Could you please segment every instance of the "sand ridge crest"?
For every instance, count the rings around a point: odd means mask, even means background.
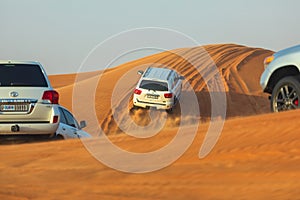
[[[132,108],[132,101],[125,102],[126,98],[129,100],[139,76],[132,77],[133,81],[130,88],[124,90],[124,97],[120,99],[118,104],[112,106],[110,101],[114,87],[117,82],[126,72],[140,65],[144,65],[150,63],[155,66],[168,67],[174,69],[184,76],[186,81],[190,84],[196,93],[199,103],[202,121],[209,121],[211,108],[209,94],[205,83],[202,76],[213,77],[217,73],[221,74],[226,92],[227,99],[227,117],[245,116],[270,112],[269,111],[267,96],[263,94],[259,85],[259,77],[263,70],[263,59],[274,52],[259,48],[252,48],[240,45],[232,44],[219,44],[217,45],[208,45],[201,47],[184,48],[163,52],[123,64],[115,68],[106,70],[102,73],[96,93],[95,108],[98,118],[99,123],[106,134],[112,134],[121,132],[118,127],[112,114],[114,109],[118,111],[117,116],[125,123],[129,124],[127,111]],[[61,104],[72,110],[72,94],[76,78],[76,74],[51,76],[49,77],[53,85],[61,94]],[[130,110],[131,120],[140,125],[147,125],[149,122],[149,112],[144,110],[142,111]],[[167,127],[177,126],[182,121],[186,124],[191,124],[200,119],[180,119],[180,109],[177,105],[173,115],[169,117]],[[80,81],[75,84],[83,84],[90,79],[95,79],[99,78],[100,71],[96,72],[89,72],[82,76]],[[207,52],[219,70],[217,71],[211,71],[211,60],[207,59]],[[190,59],[201,71],[201,76],[198,72],[189,61]],[[157,120],[165,116],[163,114],[158,114]]]

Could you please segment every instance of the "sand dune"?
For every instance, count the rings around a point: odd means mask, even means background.
[[[182,122],[187,128],[196,123],[200,122],[195,140],[182,157],[171,165],[158,171],[145,174],[134,174],[118,172],[107,167],[93,157],[85,148],[81,141],[75,140],[31,144],[11,145],[0,145],[0,199],[188,199],[298,199],[300,195],[300,173],[299,169],[300,159],[300,138],[298,132],[300,128],[296,120],[300,115],[300,111],[295,111],[273,114],[269,114],[269,103],[266,95],[262,93],[259,83],[259,77],[263,70],[263,59],[273,53],[268,50],[232,44],[223,44],[200,47],[178,49],[153,55],[121,65],[113,69],[85,73],[80,75],[80,80],[74,84],[78,77],[74,74],[50,76],[51,84],[59,91],[61,98],[60,103],[72,111],[73,107],[72,97],[75,84],[84,88],[97,81],[95,97],[95,109],[98,122],[111,141],[122,149],[134,152],[150,152],[165,146],[172,141],[178,130],[178,125]],[[173,115],[168,115],[162,111],[140,110],[132,110],[130,100],[133,89],[139,77],[135,71],[146,68],[150,64],[156,66],[173,68],[185,77],[184,94],[189,94],[189,84],[194,90],[201,113],[199,118],[187,115],[181,119],[180,106],[176,107]],[[227,114],[224,129],[216,145],[210,154],[203,159],[199,159],[198,154],[206,132],[208,128],[211,108],[207,85],[203,77],[214,77],[215,73],[220,73],[227,97]],[[124,124],[132,125],[131,120],[142,126],[151,123],[151,116],[153,121],[161,121],[166,118],[166,124],[158,134],[150,138],[139,139],[123,134],[114,134],[122,132],[115,121],[116,116]],[[203,49],[207,51],[215,63],[218,70],[212,70],[212,64]],[[83,101],[76,105],[84,109],[87,102]],[[88,115],[83,117],[89,122],[92,118]],[[112,95],[116,95],[116,101],[111,101]],[[108,156],[115,157],[111,152],[106,152]],[[190,64],[182,55],[193,63],[195,67]],[[201,69],[201,75],[194,68]],[[188,137],[190,133],[189,129],[185,133]],[[120,89],[116,94],[116,86]],[[99,81],[99,74],[103,75]],[[76,116],[81,120],[83,116]],[[93,140],[88,142],[97,142]]]
[[[166,67],[174,69],[184,76],[186,81],[191,85],[197,96],[201,113],[201,121],[209,121],[211,111],[209,94],[205,83],[202,76],[212,77],[216,73],[220,73],[223,79],[224,86],[227,94],[227,118],[265,113],[269,112],[269,106],[267,96],[263,94],[259,85],[259,77],[263,70],[263,59],[272,53],[271,51],[258,48],[251,48],[239,45],[231,44],[224,44],[222,45],[210,45],[202,47],[188,48],[179,49],[161,53],[150,56],[118,66],[115,70],[107,70],[102,75],[97,90],[95,104],[95,109],[97,113],[99,123],[106,134],[121,132],[120,131],[117,124],[115,123],[113,113],[117,113],[117,117],[125,124],[130,124],[131,119],[140,125],[144,125],[150,122],[149,111],[143,110],[136,111],[132,109],[128,116],[128,111],[132,106],[130,97],[139,77],[136,75],[136,71],[141,68],[143,69],[149,66]],[[51,81],[61,94],[61,104],[66,106],[67,108],[72,109],[72,103],[71,98],[75,76],[75,75],[67,75],[65,79],[58,76],[51,77]],[[189,124],[200,119],[181,119],[180,107],[177,107],[172,116],[168,116],[168,123],[171,126],[178,124],[183,120],[185,124]],[[118,82],[122,78],[126,79],[126,85],[122,89],[123,93],[118,96],[118,102],[111,106],[111,98],[114,88]],[[92,72],[80,77],[80,79],[97,79],[100,72]],[[207,58],[207,52],[214,61],[219,71],[210,71],[212,63]],[[156,119],[165,118],[165,113],[156,112]],[[195,67],[203,73],[199,74]],[[193,61],[193,67],[189,61]]]
[[[76,140],[44,143],[7,146],[1,146],[0,156],[1,160],[0,167],[0,199],[119,199],[263,199],[298,199],[300,194],[299,187],[300,141],[299,133],[300,129],[296,120],[300,117],[299,111],[285,113],[256,116],[227,120],[220,139],[213,151],[204,159],[199,160],[198,155],[200,144],[202,143],[207,124],[201,124],[197,136],[193,144],[183,156],[172,165],[159,171],[146,174],[130,174],[118,172],[108,168],[96,160],[86,151],[81,142]],[[144,151],[145,146],[130,138],[123,139],[122,135],[114,135],[109,138],[116,144],[127,150]],[[173,137],[173,130],[164,132],[160,137],[154,139],[150,144],[150,149],[157,149]]]
[[[263,94],[259,85],[259,77],[263,70],[263,59],[272,53],[271,51],[258,48],[251,48],[239,45],[231,44],[224,44],[222,45],[208,45],[203,47],[199,47],[178,49],[153,55],[118,66],[115,70],[109,69],[103,72],[91,72],[80,76],[80,80],[97,79],[100,73],[101,77],[96,94],[95,107],[97,114],[99,123],[106,134],[115,133],[119,133],[120,131],[114,119],[113,113],[117,113],[119,120],[128,125],[131,120],[140,125],[144,125],[150,122],[149,111],[143,110],[139,111],[131,110],[128,115],[128,111],[132,108],[131,98],[132,92],[139,77],[135,74],[139,68],[144,69],[149,66],[166,67],[174,69],[184,76],[186,81],[191,85],[197,96],[201,113],[201,120],[204,122],[209,120],[211,108],[209,94],[205,83],[202,76],[212,77],[216,73],[220,73],[223,79],[223,83],[226,91],[227,100],[227,118],[245,116],[266,113],[270,111],[267,96]],[[57,88],[61,95],[61,104],[66,106],[67,108],[72,109],[72,98],[68,98],[72,95],[76,74],[71,75],[64,76],[54,76],[50,77],[54,87]],[[126,79],[126,85],[122,90],[123,94],[119,94],[119,100],[113,105],[111,105],[111,99],[114,88],[118,82],[122,78]],[[172,116],[168,116],[168,124],[173,126],[175,120],[177,125],[182,121],[186,124],[199,119],[180,119],[180,107],[176,108]],[[209,70],[212,63],[207,59],[207,52],[215,63],[219,71]],[[166,117],[163,112],[161,115],[157,114],[153,120],[158,120]],[[196,66],[202,74],[195,70]],[[191,65],[190,60],[194,63],[194,67]]]

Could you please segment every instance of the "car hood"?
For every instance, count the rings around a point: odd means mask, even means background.
[[[275,57],[280,57],[288,54],[299,53],[300,53],[300,45],[295,45],[297,46],[290,47],[279,51],[274,54]]]

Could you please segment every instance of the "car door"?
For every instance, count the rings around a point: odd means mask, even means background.
[[[174,77],[173,88],[173,92],[177,99],[179,99],[181,94],[182,84],[182,82],[178,74],[174,72]]]
[[[76,138],[78,138],[77,132],[79,127],[78,123],[71,113],[65,109],[60,107],[60,112],[62,116],[61,117],[60,129],[62,132],[61,134],[63,135],[65,139]]]

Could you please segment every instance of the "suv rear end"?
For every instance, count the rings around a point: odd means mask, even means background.
[[[49,137],[54,136],[59,123],[59,111],[57,107],[59,96],[57,92],[53,90],[46,74],[42,66],[37,62],[24,62],[4,61],[0,61],[0,136],[35,136],[39,135]]]
[[[139,81],[134,91],[133,100],[133,105],[137,107],[148,108],[152,107],[158,109],[164,109],[170,112],[178,100],[181,94],[182,82],[183,77],[179,76],[174,70],[163,68],[159,68],[149,67],[145,72],[139,71],[142,76]]]

